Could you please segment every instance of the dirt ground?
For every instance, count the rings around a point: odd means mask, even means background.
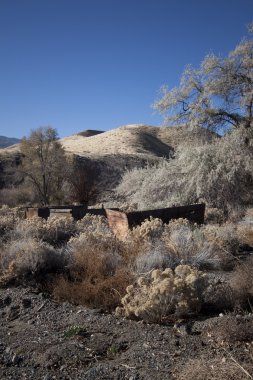
[[[230,316],[223,315],[207,318],[201,317],[197,320],[172,322],[164,326],[123,319],[111,314],[104,313],[100,310],[90,310],[81,306],[74,306],[67,303],[58,303],[36,289],[20,287],[1,289],[0,294],[0,379],[35,379],[47,380],[54,379],[70,380],[85,379],[127,379],[131,380],[178,379],[186,364],[192,359],[200,358],[205,361],[212,372],[212,359],[217,358],[221,363],[236,360],[240,365],[248,367],[250,360],[249,352],[252,348],[252,343],[242,342],[225,345],[213,331]],[[253,316],[249,312],[247,316],[247,323],[253,323]],[[247,374],[240,370],[241,375],[240,379],[250,379]],[[239,315],[234,314],[234,318],[246,318]]]

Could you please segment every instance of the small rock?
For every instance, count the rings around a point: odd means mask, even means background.
[[[11,306],[11,307],[7,315],[7,320],[10,321],[14,320],[18,318],[20,314],[20,306],[18,305],[14,306]]]
[[[15,365],[19,364],[22,360],[22,357],[18,356],[19,355],[14,354],[11,361],[12,361],[12,364]]]
[[[8,355],[11,351],[11,348],[9,347],[8,346],[5,350],[5,351]]]
[[[9,306],[11,304],[12,300],[10,296],[8,296],[4,298],[3,302],[5,306]]]
[[[22,303],[24,308],[28,308],[31,307],[32,304],[31,299],[27,298],[23,298],[25,299],[22,299]]]
[[[52,380],[52,377],[48,374],[46,374],[43,378],[42,380]]]

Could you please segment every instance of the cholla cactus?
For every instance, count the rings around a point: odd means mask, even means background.
[[[206,285],[206,279],[204,273],[194,268],[187,265],[178,265],[174,271],[168,267],[163,271],[157,269],[152,271],[147,277],[139,277],[136,284],[128,286],[126,290],[127,294],[121,300],[123,307],[119,307],[115,310],[117,315],[133,318],[142,319],[151,322],[161,323],[169,317],[173,315],[187,315],[199,311],[202,301],[201,295],[202,291]]]

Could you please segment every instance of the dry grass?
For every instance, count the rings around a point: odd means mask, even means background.
[[[226,343],[231,344],[241,342],[245,342],[249,343],[253,342],[253,319],[251,315],[243,313],[239,314],[234,313],[223,316],[219,321],[216,327],[213,328],[209,333],[214,337],[216,341],[222,344]]]
[[[253,247],[253,226],[245,226],[243,229],[241,226],[240,231],[240,240],[242,244],[248,245]]]
[[[248,380],[253,378],[252,365],[248,364],[242,364],[242,365],[233,358],[226,354],[224,357],[218,357],[207,361],[206,358],[194,359],[189,361],[184,367],[180,373],[177,373],[175,378],[178,380],[243,380]]]
[[[251,256],[246,260],[238,265],[235,269],[232,277],[230,281],[230,285],[234,294],[235,302],[239,305],[243,307],[247,306],[252,308],[253,300],[253,275],[252,277],[253,269],[253,257]]]
[[[35,217],[30,219],[20,220],[17,224],[15,228],[15,232],[18,236],[30,238],[31,237],[45,241],[51,244],[56,243],[60,241],[68,240],[76,231],[76,222],[71,218],[67,218],[63,216],[51,216],[46,220],[39,217]]]
[[[10,241],[4,245],[0,254],[0,285],[6,285],[11,282],[20,283],[27,280],[35,280],[40,282],[43,277],[49,273],[54,273],[57,271],[62,270],[66,263],[66,256],[60,251],[56,250],[48,244],[30,237],[22,240],[14,240]]]
[[[92,246],[94,247],[85,246],[81,249],[77,249],[73,254],[72,262],[69,268],[69,272],[68,276],[60,276],[55,282],[53,288],[53,293],[56,298],[68,301],[75,304],[82,304],[93,308],[102,307],[106,309],[112,309],[119,305],[121,297],[124,293],[126,288],[132,280],[132,275],[127,268],[122,266],[119,255],[112,252],[104,252],[101,246],[100,247]]]

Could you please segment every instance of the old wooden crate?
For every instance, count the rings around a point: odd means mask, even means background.
[[[171,219],[185,218],[194,223],[203,224],[204,222],[205,204],[197,204],[193,205],[181,206],[176,207],[160,209],[149,210],[132,212],[126,213],[109,209],[106,209],[106,213],[108,220],[109,225],[115,234],[119,239],[124,240],[126,237],[130,229],[136,226],[141,224],[145,219],[152,217],[161,219],[164,223],[168,223]]]

